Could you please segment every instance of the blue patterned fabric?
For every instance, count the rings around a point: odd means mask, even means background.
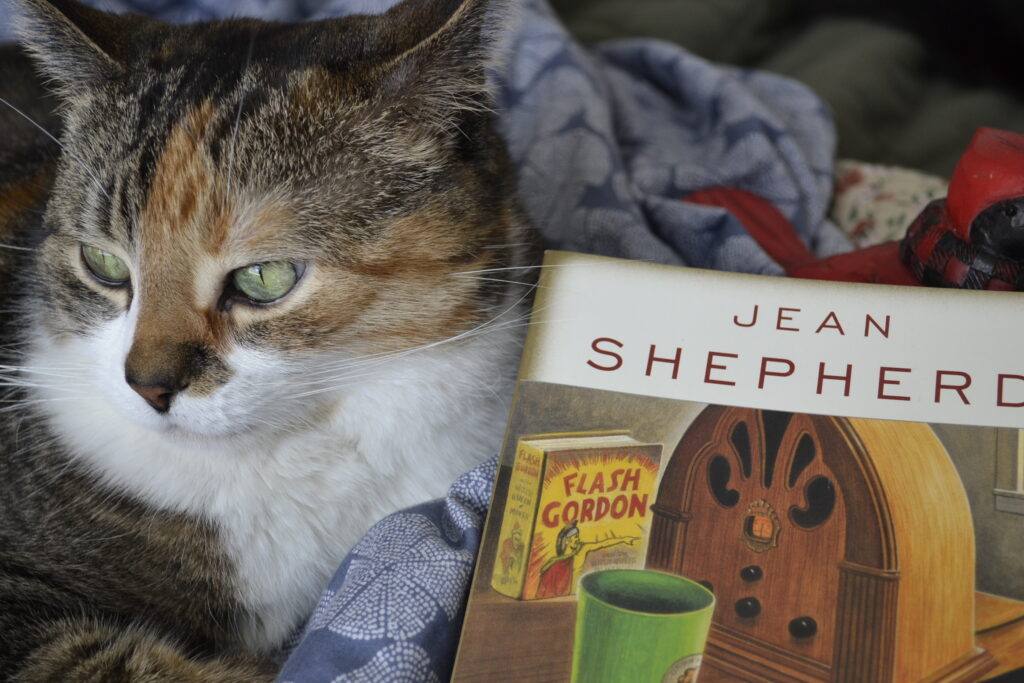
[[[320,682],[447,681],[457,645],[467,591],[498,460],[494,456],[459,479],[444,500],[421,505],[386,517],[372,528],[346,558],[320,600],[301,638],[278,679],[284,683]]]
[[[588,51],[573,41],[544,0],[521,0],[503,33],[505,61],[490,73],[503,131],[515,165],[525,208],[550,247],[673,264],[756,273],[781,274],[781,268],[747,235],[739,222],[724,210],[681,202],[687,192],[722,185],[745,189],[774,202],[812,249],[822,257],[849,248],[842,235],[824,218],[831,191],[834,132],[828,111],[805,87],[779,76],[712,65],[672,45],[649,40],[620,41]],[[493,458],[458,480],[447,498],[394,514],[377,523],[342,563],[283,668],[280,681],[446,681],[451,669],[469,581],[496,464]],[[106,9],[139,11],[177,22],[246,15],[289,21],[382,10],[392,3],[387,0],[97,0]],[[0,4],[0,39],[6,27],[9,5]]]

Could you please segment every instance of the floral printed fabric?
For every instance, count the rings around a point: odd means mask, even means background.
[[[835,167],[835,194],[830,217],[858,249],[903,238],[908,228],[929,202],[946,196],[948,183],[945,179],[908,169],[870,164],[849,160],[838,160]]]

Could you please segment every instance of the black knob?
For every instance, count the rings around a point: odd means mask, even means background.
[[[763,570],[758,566],[753,565],[743,568],[740,572],[740,576],[743,581],[748,582],[753,582],[758,581],[763,578]]]
[[[707,589],[713,593],[714,591],[713,585],[711,582],[704,580],[700,581],[698,581],[699,584]]]
[[[813,618],[806,616],[801,616],[790,621],[788,627],[790,634],[796,638],[809,638],[815,635],[817,631],[817,623]]]
[[[735,609],[737,614],[741,617],[746,618],[750,618],[758,616],[761,611],[761,604],[755,597],[746,597],[739,600],[735,603]]]

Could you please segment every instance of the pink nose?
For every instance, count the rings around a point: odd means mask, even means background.
[[[159,413],[164,413],[168,411],[170,407],[171,400],[175,394],[174,390],[162,385],[142,385],[128,381],[129,386],[142,397]]]

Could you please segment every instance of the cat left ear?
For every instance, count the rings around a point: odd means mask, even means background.
[[[16,32],[45,72],[55,79],[64,90],[74,92],[95,86],[97,82],[115,77],[124,70],[122,59],[126,51],[126,41],[139,21],[138,17],[125,17],[97,10],[73,0],[14,0]]]
[[[410,96],[430,118],[444,120],[460,111],[488,109],[488,95],[485,69],[492,57],[494,37],[504,15],[504,2],[492,0],[406,0],[381,16],[404,50],[388,58],[381,66],[380,91],[385,97]]]

